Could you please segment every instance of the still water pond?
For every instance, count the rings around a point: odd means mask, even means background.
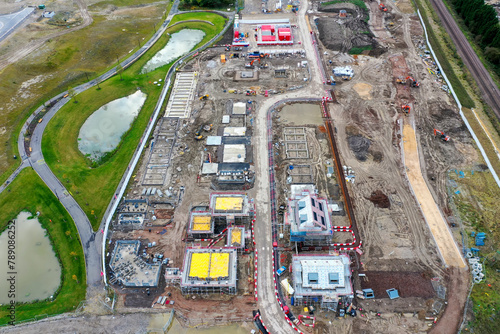
[[[84,155],[88,155],[92,160],[99,160],[104,154],[113,150],[117,147],[123,134],[128,131],[133,121],[136,117],[145,101],[147,95],[138,90],[133,94],[110,102],[100,108],[89,117],[82,126],[79,133],[78,144],[79,149]]]
[[[168,42],[165,47],[154,55],[144,66],[141,72],[144,73],[152,71],[157,68],[165,65],[186,54],[194,47],[204,39],[205,32],[201,30],[189,29],[183,29],[176,33],[172,34]]]
[[[26,212],[21,212],[16,219],[15,226],[15,262],[15,289],[16,295],[15,300],[18,302],[27,302],[46,299],[55,293],[60,284],[61,274],[61,269],[46,232],[42,227],[37,218],[31,219],[27,219],[33,214]],[[8,266],[8,260],[7,255],[9,237],[6,229],[0,236],[0,292],[0,304],[6,304],[11,301],[6,292],[10,290],[11,285],[7,280],[11,275],[6,274],[12,271]]]

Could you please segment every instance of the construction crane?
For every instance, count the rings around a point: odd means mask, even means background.
[[[379,6],[379,9],[384,12],[387,12],[387,9],[384,4],[381,3]]]
[[[410,76],[409,76],[405,79],[408,80],[409,80],[410,84],[411,87],[415,88],[419,88],[420,84],[420,83]]]
[[[405,115],[409,115],[410,113],[411,107],[407,104],[405,104],[401,106],[403,113],[405,113]]]
[[[434,130],[434,136],[438,136],[439,134],[440,139],[447,142],[447,141],[451,140],[449,139],[451,138],[442,131],[435,129]]]
[[[206,94],[202,96],[198,99],[201,100],[207,100],[209,98],[209,94]]]

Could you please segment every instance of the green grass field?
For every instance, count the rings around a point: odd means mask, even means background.
[[[484,232],[488,235],[484,246],[479,246],[479,255],[483,264],[485,278],[481,283],[475,284],[471,296],[473,310],[475,318],[473,322],[468,324],[466,332],[483,333],[497,333],[500,325],[500,318],[497,313],[500,308],[500,250],[498,246],[500,242],[500,233],[497,222],[500,215],[500,208],[497,203],[500,196],[500,190],[489,172],[474,172],[474,176],[469,172],[465,171],[465,178],[460,178],[454,173],[450,173],[450,177],[455,180],[461,193],[452,197],[466,228],[466,233],[470,236],[471,232]],[[468,249],[475,246],[473,237],[469,237]]]
[[[65,105],[49,123],[44,134],[42,145],[44,157],[51,169],[71,193],[86,213],[95,230],[99,225],[104,213],[122,176],[126,169],[152,113],[162,88],[149,83],[164,77],[171,64],[166,65],[146,74],[139,74],[142,67],[149,59],[167,43],[169,36],[164,34],[156,44],[148,52],[129,68],[125,69],[122,75],[123,80],[118,76],[113,77],[100,85],[102,89],[98,90],[94,88],[88,90],[76,96],[78,103],[71,102]],[[139,115],[132,125],[130,130],[123,136],[120,144],[113,154],[103,163],[96,166],[78,150],[78,136],[80,128],[88,117],[101,106],[113,100],[132,94],[138,87],[148,96]],[[206,42],[222,29],[225,19],[217,14],[191,13],[185,16],[196,19],[211,20],[216,26],[198,22],[187,22],[168,29],[171,34],[184,28],[201,29],[205,31],[206,35],[200,45]]]
[[[72,86],[80,84],[101,74],[116,64],[116,58],[123,59],[128,56],[130,51],[138,47],[138,40],[145,41],[154,33],[154,24],[158,25],[161,21],[166,4],[159,4],[147,7],[139,7],[134,9],[134,15],[126,20],[119,20],[93,13],[94,23],[82,29],[48,41],[40,49],[17,62],[0,71],[0,100],[2,104],[0,114],[0,142],[5,143],[0,146],[0,183],[2,183],[19,164],[18,160],[12,159],[13,155],[18,155],[17,148],[17,139],[21,126],[32,112],[45,101]],[[108,1],[114,3],[123,0]]]
[[[458,98],[463,106],[467,108],[472,108],[475,106],[474,102],[454,71],[446,53],[444,52],[443,47],[437,37],[429,22],[429,18],[427,12],[423,8],[421,1],[426,1],[424,0],[415,0],[416,4],[419,9],[426,26],[429,40],[441,66],[441,70],[446,74]],[[456,55],[456,48],[447,40],[446,48],[453,50]]]
[[[82,248],[76,227],[70,216],[55,196],[31,168],[26,168],[20,174],[0,195],[0,231],[4,230],[8,221],[14,218],[23,210],[33,213],[40,212],[38,219],[43,227],[47,231],[55,252],[62,267],[62,283],[53,301],[44,301],[28,304],[19,304],[16,308],[16,320],[20,321],[48,315],[54,315],[74,310],[85,297],[86,285],[85,263]],[[9,320],[6,306],[1,306],[0,311],[0,325],[6,324]],[[73,275],[76,275],[78,282],[73,279]],[[73,251],[77,255],[71,254]]]

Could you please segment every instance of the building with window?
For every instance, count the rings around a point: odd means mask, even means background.
[[[329,308],[336,309],[339,299],[343,297],[348,298],[353,298],[353,290],[351,280],[350,258],[346,255],[342,254],[337,256],[321,255],[294,255],[292,261],[293,271],[293,288],[294,292],[293,301],[293,305],[298,306],[315,304],[319,304],[321,308]]]

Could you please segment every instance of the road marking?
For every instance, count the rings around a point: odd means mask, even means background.
[[[39,159],[41,160],[37,160],[36,163],[39,165],[44,165],[45,163],[44,159]]]

